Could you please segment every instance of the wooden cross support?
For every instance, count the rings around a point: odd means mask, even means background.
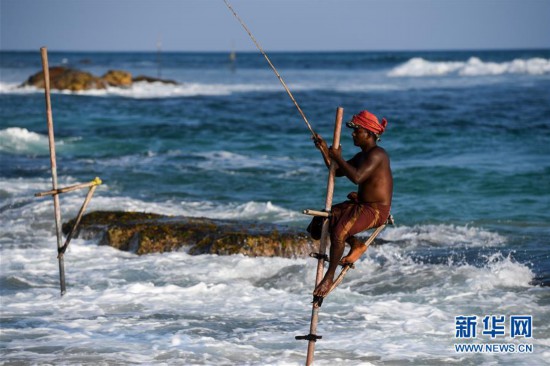
[[[41,54],[44,78],[44,83],[49,146],[52,180],[52,190],[38,193],[34,196],[41,197],[51,195],[53,198],[57,242],[60,283],[61,295],[65,295],[66,289],[64,263],[64,254],[89,202],[91,199],[98,185],[103,183],[97,176],[93,181],[87,183],[79,184],[58,189],[57,172],[53,119],[50,92],[50,82],[47,49],[45,47],[41,47]],[[64,244],[62,246],[62,236],[61,213],[59,198],[59,194],[69,192],[84,188],[89,188],[86,198],[77,216],[75,223]]]

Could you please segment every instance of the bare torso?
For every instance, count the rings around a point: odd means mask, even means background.
[[[374,203],[378,203],[384,205],[391,205],[393,188],[393,181],[389,158],[385,150],[378,146],[376,146],[367,151],[362,151],[356,154],[352,159],[348,160],[349,164],[356,168],[359,176],[358,183],[358,197],[361,202]],[[346,175],[342,172],[336,172],[340,175]]]

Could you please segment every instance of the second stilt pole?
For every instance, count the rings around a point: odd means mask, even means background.
[[[41,47],[41,54],[43,70],[46,107],[47,125],[48,129],[49,145],[51,167],[52,179],[52,190],[55,191],[58,189],[57,174],[57,169],[54,134],[52,111],[50,93],[50,82],[48,60],[47,50],[46,47]],[[57,242],[58,251],[63,247],[62,238],[61,214],[58,194],[53,194],[54,211],[55,219]],[[64,264],[63,256],[58,257],[60,280],[60,285],[61,295],[64,295],[66,291]]]

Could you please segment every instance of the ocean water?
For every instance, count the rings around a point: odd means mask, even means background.
[[[550,50],[509,51],[296,53],[269,54],[315,130],[330,141],[337,106],[343,107],[345,120],[365,108],[390,121],[380,144],[390,153],[395,184],[392,212],[397,224],[382,231],[383,245],[372,246],[321,308],[315,358],[317,365],[548,365],[550,354]],[[18,87],[27,77],[41,69],[40,52],[0,52],[0,320],[0,363],[7,365],[130,365],[303,365],[308,343],[294,340],[294,336],[308,334],[316,261],[309,258],[251,258],[242,256],[188,255],[185,251],[139,256],[76,238],[65,256],[67,293],[60,298],[52,201],[32,195],[51,188],[44,96],[42,90]],[[88,210],[127,210],[280,223],[306,229],[309,219],[300,213],[303,208],[323,208],[327,171],[302,119],[260,53],[242,53],[232,65],[225,53],[163,53],[159,59],[155,53],[49,53],[50,65],[67,65],[100,75],[113,68],[176,80],[180,85],[136,83],[132,87],[80,92],[53,91],[52,98],[60,186],[89,181],[98,175],[105,183],[98,188]],[[61,195],[62,220],[74,218],[85,196],[82,191]],[[455,344],[498,344],[532,352],[456,352]],[[511,335],[511,316],[532,316],[532,337]],[[476,338],[457,337],[459,316],[477,316]],[[483,322],[484,317],[505,316],[504,335],[482,333],[497,328]],[[355,187],[343,177],[336,181],[335,203]],[[356,151],[347,128],[342,133],[343,156],[351,157]]]

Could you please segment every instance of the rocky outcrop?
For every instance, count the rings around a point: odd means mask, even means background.
[[[149,213],[106,211],[96,211],[84,215],[77,231],[77,237],[92,240],[97,240],[99,245],[108,245],[121,250],[133,252],[140,255],[145,254],[171,251],[183,249],[194,255],[211,253],[221,255],[241,254],[249,256],[263,256],[304,257],[315,250],[315,242],[302,230],[291,229],[285,226],[252,222],[177,216],[167,216]],[[63,224],[63,231],[66,235],[74,224],[74,219]]]
[[[105,82],[111,86],[123,87],[127,87],[131,85],[133,81],[131,73],[125,71],[119,70],[109,70],[106,74],[101,77]]]
[[[77,91],[92,89],[104,89],[106,85],[105,81],[87,72],[63,67],[52,67],[49,69],[50,77],[50,87],[53,89]],[[44,88],[44,79],[43,72],[41,71],[29,77],[26,82],[23,83],[22,86],[34,86],[38,88]]]
[[[49,68],[50,78],[50,85],[51,89],[78,91],[94,89],[104,89],[108,86],[123,87],[130,87],[135,82],[159,82],[169,84],[178,84],[174,81],[154,78],[141,75],[135,78],[129,72],[121,70],[110,70],[101,77],[95,76],[88,72],[60,66]],[[44,79],[43,72],[40,71],[30,77],[20,86],[33,86],[39,88],[44,88]]]

